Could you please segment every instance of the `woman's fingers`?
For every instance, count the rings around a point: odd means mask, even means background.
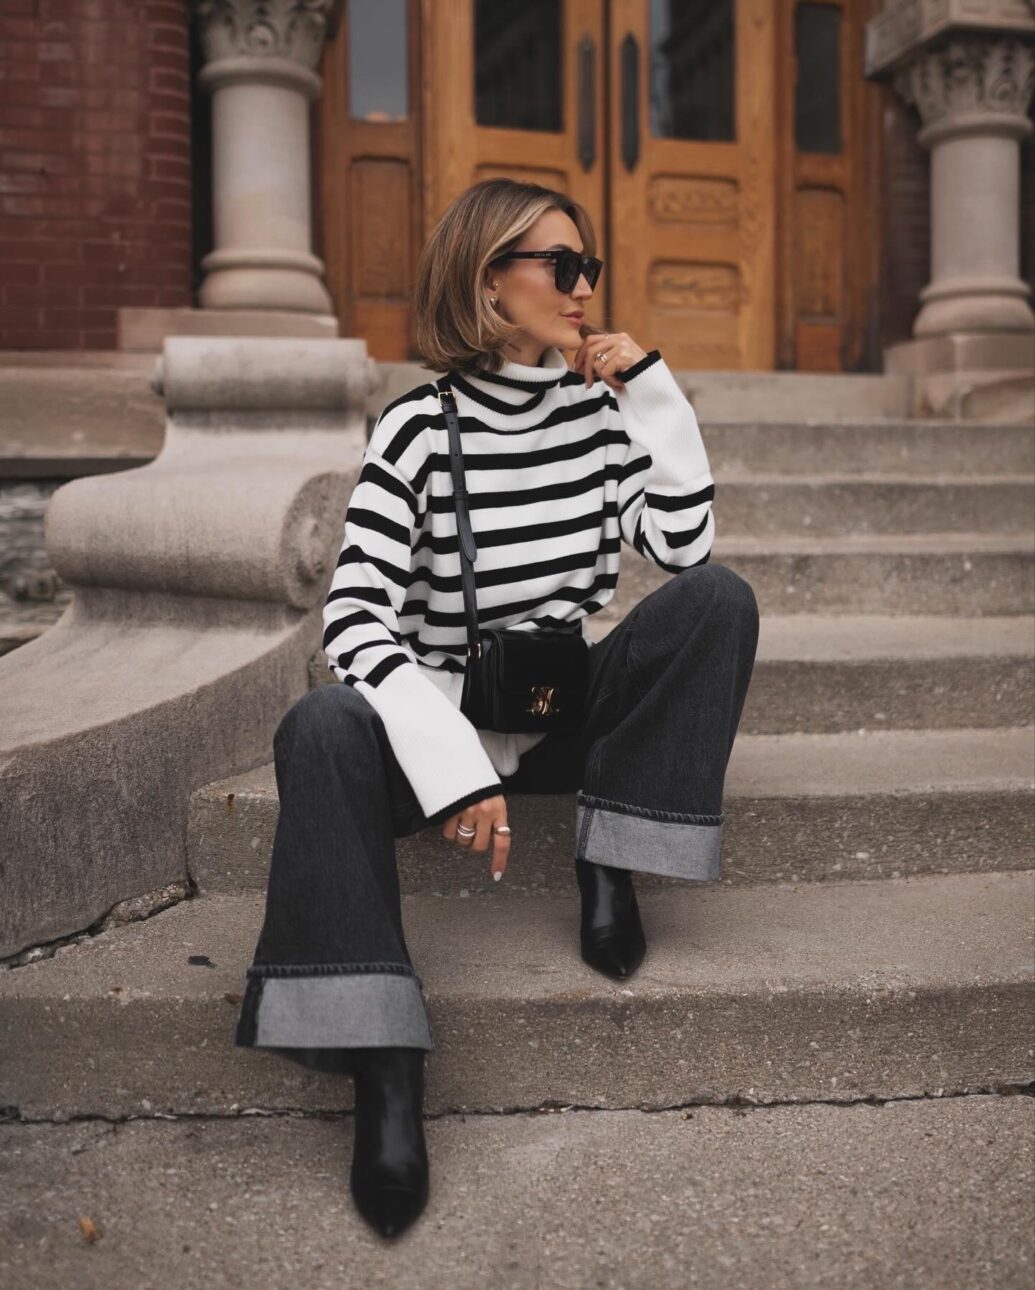
[[[592,388],[595,380],[599,378],[612,389],[624,389],[624,383],[614,376],[615,372],[629,365],[625,357],[627,350],[638,350],[625,333],[611,334],[595,334],[585,338],[573,361],[574,368],[582,374],[588,388]],[[607,357],[602,363],[597,361],[598,356],[606,353]]]
[[[491,850],[490,871],[495,879],[501,878],[508,862],[510,845],[510,834],[499,834],[495,832],[496,827],[507,827],[507,815],[506,800],[502,794],[475,804],[454,816],[443,824],[443,835],[466,849],[483,852]],[[460,832],[461,828],[475,830],[470,835]]]
[[[594,337],[595,344],[588,350],[585,363],[585,373],[588,385],[591,389],[595,381],[600,375],[600,368],[605,365],[597,362],[597,356],[606,350],[614,337]]]
[[[500,880],[505,871],[509,856],[510,844],[510,834],[502,834],[492,831],[492,855],[490,865],[490,870],[494,880]],[[506,823],[505,820],[497,823]]]

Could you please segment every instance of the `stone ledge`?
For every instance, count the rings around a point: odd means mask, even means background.
[[[1030,726],[1012,730],[875,731],[830,735],[740,735],[734,743],[726,786],[722,885],[742,886],[781,880],[832,882],[915,874],[1016,869],[1029,864],[1032,790],[1031,748],[1035,734]],[[515,841],[506,878],[498,885],[489,878],[487,853],[463,854],[433,826],[396,842],[401,888],[406,893],[443,896],[496,890],[501,898],[570,889],[573,879],[575,794],[511,794],[507,804]],[[264,891],[279,807],[272,762],[242,775],[210,784],[191,795],[187,828],[188,868],[204,892]],[[636,880],[641,887],[670,887],[673,880],[642,874]]]
[[[640,971],[626,983],[611,982],[578,957],[578,892],[498,900],[489,895],[465,901],[404,896],[403,915],[410,952],[424,987],[435,1044],[429,1063],[426,1102],[428,1112],[496,1110],[555,1101],[607,1108],[694,1102],[847,1100],[970,1091],[1031,1080],[1031,929],[1035,874],[1015,873],[924,878],[874,883],[644,892],[640,903],[649,949]],[[0,1040],[4,1054],[3,1100],[28,1117],[227,1112],[243,1107],[345,1109],[349,1082],[309,1072],[272,1053],[234,1047],[241,990],[263,916],[264,896],[198,898],[0,976]]]

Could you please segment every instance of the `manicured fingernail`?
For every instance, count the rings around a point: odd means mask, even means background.
[[[503,874],[503,870],[498,870],[493,874],[494,881],[498,881],[502,879]]]

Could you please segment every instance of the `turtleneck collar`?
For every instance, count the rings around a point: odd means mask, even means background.
[[[474,374],[465,376],[454,372],[450,380],[454,387],[481,406],[495,412],[516,413],[530,411],[540,404],[548,391],[559,386],[571,370],[561,350],[554,345],[545,350],[540,365],[534,366],[505,360],[499,372],[491,373],[481,368]]]

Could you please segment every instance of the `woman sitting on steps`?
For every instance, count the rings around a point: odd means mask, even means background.
[[[749,583],[709,558],[714,535],[713,482],[695,415],[657,348],[647,352],[624,332],[600,333],[582,318],[602,270],[588,213],[562,192],[497,178],[476,184],[456,198],[433,231],[419,261],[414,303],[418,346],[429,370],[448,373],[460,420],[472,526],[476,534],[479,627],[578,630],[590,646],[588,690],[580,729],[536,734],[477,730],[460,710],[467,644],[447,427],[435,383],[422,384],[385,406],[373,430],[345,519],[344,541],[324,608],[324,647],[337,682],[312,689],[286,712],[273,739],[280,807],[262,927],[242,1004],[236,1043],[275,1050],[309,1067],[355,1077],[355,1129],[350,1184],[359,1211],[381,1234],[397,1235],[423,1211],[430,1187],[422,1117],[424,1057],[434,1046],[420,981],[405,943],[394,840],[435,825],[450,842],[488,856],[493,878],[501,879],[512,856],[507,793],[576,793],[574,870],[580,898],[579,952],[588,966],[619,980],[636,970],[647,950],[631,876],[637,870],[699,882],[719,878],[724,775],[750,680],[758,634],[758,608]],[[615,595],[622,542],[672,575],[594,645],[585,622]]]

